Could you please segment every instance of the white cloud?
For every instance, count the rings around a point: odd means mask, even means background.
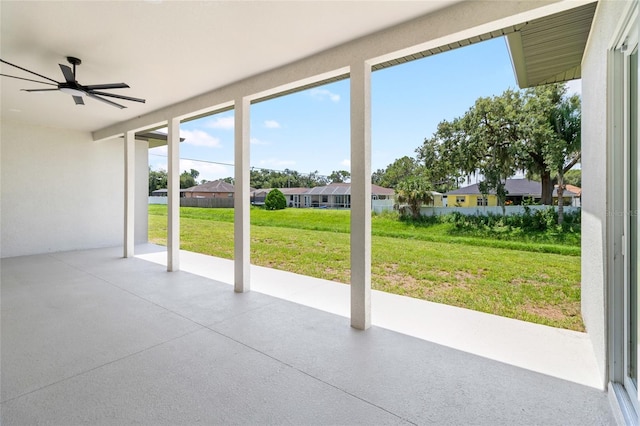
[[[582,87],[582,83],[581,79],[576,79],[578,80],[572,80],[566,83],[567,89],[567,94],[570,95],[576,94],[580,96],[581,96]]]
[[[264,126],[267,128],[274,129],[279,128],[281,127],[280,123],[275,120],[267,120],[264,122]]]
[[[348,159],[344,159],[340,164],[345,167],[350,168],[351,164],[350,160]]]
[[[257,138],[251,138],[250,141],[251,144],[256,145],[270,145],[270,143],[266,141],[261,140]]]
[[[334,93],[326,89],[311,89],[310,91],[310,95],[314,98],[320,100],[330,99],[333,102],[339,102],[340,100],[340,95]]]
[[[206,123],[205,126],[210,128],[221,129],[234,129],[234,116],[222,116],[213,118]]]
[[[291,160],[280,160],[276,158],[270,158],[268,159],[260,160],[259,165],[265,167],[274,167],[291,166],[296,164],[296,162]]]
[[[221,143],[219,139],[212,136],[206,132],[201,130],[184,130],[180,132],[181,137],[185,139],[183,143],[195,146],[200,146],[218,148],[222,147]]]

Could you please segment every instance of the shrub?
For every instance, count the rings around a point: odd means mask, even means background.
[[[286,199],[283,193],[278,189],[272,189],[267,195],[265,199],[265,208],[268,210],[276,210],[285,209],[286,205]]]

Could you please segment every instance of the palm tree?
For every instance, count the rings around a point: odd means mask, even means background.
[[[431,185],[427,180],[420,177],[412,176],[398,183],[395,189],[397,202],[400,204],[408,204],[414,218],[417,219],[420,217],[420,208],[422,204],[428,204],[432,202],[433,198]]]

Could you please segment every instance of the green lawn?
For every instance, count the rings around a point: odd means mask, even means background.
[[[473,237],[452,233],[452,224],[407,224],[386,216],[374,216],[372,222],[372,285],[375,289],[572,330],[584,330],[580,312],[580,253],[578,244],[525,241]],[[251,210],[251,263],[344,283],[349,283],[349,212],[317,209],[288,209],[279,211]],[[181,208],[181,249],[233,259],[233,209],[215,209]],[[166,206],[150,206],[149,229],[151,243],[166,244]]]

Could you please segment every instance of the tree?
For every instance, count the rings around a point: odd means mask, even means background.
[[[564,177],[565,184],[569,185],[573,185],[577,187],[581,187],[582,186],[581,181],[581,169],[572,169],[565,172]]]
[[[180,188],[183,189],[192,187],[197,185],[197,183],[196,179],[199,175],[198,171],[194,169],[190,169],[190,171],[189,172],[185,171],[180,175]]]
[[[314,188],[312,187],[322,186],[326,185],[328,182],[327,178],[324,176],[318,174],[320,173],[316,170],[306,175],[301,175],[299,187]]]
[[[342,183],[349,182],[350,180],[350,172],[345,170],[340,170],[336,171],[332,171],[328,178],[331,182],[332,183]]]
[[[527,89],[524,93],[524,98],[522,127],[525,129],[526,139],[523,139],[522,160],[522,166],[528,178],[541,181],[541,205],[553,205],[554,174],[549,165],[545,153],[549,142],[553,135],[553,130],[549,127],[550,115],[555,107],[561,100],[567,88],[562,84],[551,84]]]
[[[418,162],[413,158],[405,156],[390,163],[379,178],[377,184],[383,187],[390,188],[395,188],[398,183],[410,176],[415,175],[419,167]],[[382,171],[379,170],[377,173]]]
[[[558,134],[567,132],[558,128],[558,115],[566,98],[566,86],[558,83],[518,92],[509,89],[498,96],[487,98],[479,98],[475,103],[462,117],[440,123],[432,138],[425,140],[422,146],[417,149],[417,156],[426,168],[433,187],[446,192],[446,186],[457,185],[464,176],[478,175],[482,177],[481,190],[485,193],[495,191],[504,213],[504,204],[507,194],[505,188],[506,180],[518,171],[524,171],[529,178],[538,177],[542,183],[542,204],[552,205],[553,178],[561,177],[557,163],[563,163],[562,171],[567,172],[580,158],[579,142],[575,145],[558,143],[558,138],[566,142],[567,138]],[[579,116],[579,98],[574,97],[569,117]]]
[[[558,201],[558,224],[561,225],[563,221],[563,194],[565,187],[564,174],[572,168],[581,158],[581,121],[580,98],[575,95],[568,98],[564,98],[555,106],[550,115],[550,125],[553,131],[553,135],[545,147],[544,155],[546,161],[557,175],[558,187],[557,193]]]
[[[372,173],[371,179],[371,183],[377,185],[382,186],[382,181],[384,177],[385,171],[384,169],[379,169]]]
[[[302,187],[311,188],[317,186],[326,185],[328,182],[326,177],[319,175],[317,170],[308,174],[302,174],[294,170],[286,169],[283,171],[278,171],[265,169],[253,168],[250,171],[250,186],[257,189],[266,188],[275,188]]]
[[[276,210],[285,209],[286,205],[286,199],[283,193],[278,189],[272,189],[267,195],[265,199],[265,208],[268,210]]]
[[[423,204],[427,204],[432,202],[433,198],[430,182],[419,176],[411,176],[398,183],[395,189],[397,202],[400,204],[407,204],[414,218],[417,219],[420,217],[420,209]]]
[[[152,192],[159,189],[167,189],[167,173],[165,170],[161,169],[157,171],[152,170],[149,166],[149,180],[148,178],[149,194],[147,195],[152,195]]]
[[[522,168],[519,142],[525,139],[521,123],[521,109],[522,101],[519,93],[508,89],[500,96],[490,98],[480,98],[472,109],[473,113],[466,116],[465,129],[469,136],[469,152],[478,159],[477,168],[483,176],[483,181],[480,185],[481,191],[486,194],[493,188],[496,192],[499,205],[505,214],[505,204],[507,192],[505,187],[507,179],[515,174],[517,170]]]
[[[417,158],[423,168],[420,174],[427,175],[434,189],[440,192],[445,192],[457,188],[461,180],[462,174],[460,168],[455,165],[459,163],[460,156],[458,151],[455,147],[456,138],[446,139],[448,143],[442,143],[442,138],[434,137],[430,139],[425,139],[422,145],[416,149]],[[452,138],[454,132],[460,132],[460,129],[454,130],[454,125],[444,122],[439,124],[439,131],[446,133]]]
[[[521,167],[520,160],[519,143],[523,138],[523,130],[520,125],[522,100],[519,93],[509,89],[500,96],[477,99],[475,103],[461,118],[457,118],[450,122],[444,121],[439,124],[433,138],[425,141],[418,154],[427,165],[432,164],[430,173],[439,180],[450,176],[455,180],[464,175],[480,174],[483,179],[480,186],[482,192],[486,194],[492,190],[497,192],[499,205],[504,208],[506,197],[506,179],[513,175]]]

